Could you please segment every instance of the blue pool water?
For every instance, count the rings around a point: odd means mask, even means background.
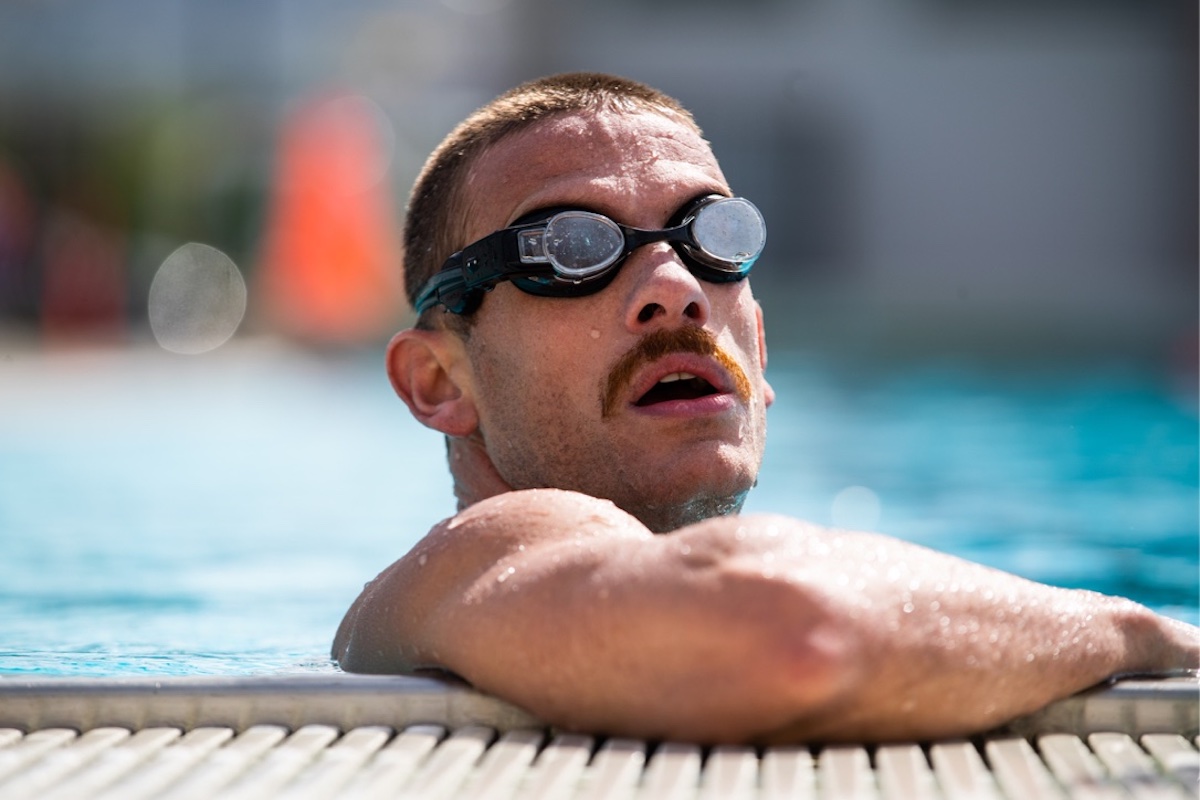
[[[43,355],[0,348],[0,675],[255,674],[331,669],[326,648],[341,615],[361,586],[451,509],[441,438],[413,423],[383,377],[380,352],[324,357],[251,340],[202,357],[179,357],[145,348]],[[769,372],[780,398],[771,412],[767,463],[747,510],[781,511],[821,522],[867,526],[1051,583],[1125,594],[1192,623],[1198,618],[1197,419],[1194,395],[1180,395],[1154,371],[1125,367],[1006,370],[930,365],[868,370],[774,349]]]

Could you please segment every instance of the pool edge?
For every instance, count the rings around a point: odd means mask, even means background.
[[[29,730],[58,727],[82,730],[110,726],[137,729],[160,726],[185,728],[220,726],[243,730],[253,725],[279,725],[293,730],[308,724],[330,725],[345,730],[371,724],[398,729],[417,724],[434,724],[452,728],[481,724],[501,732],[546,726],[521,708],[457,683],[430,678],[329,673],[259,676],[84,678],[0,677],[0,726]],[[1089,734],[1104,731],[1139,736],[1150,733],[1173,733],[1193,738],[1200,734],[1200,679],[1190,676],[1154,679],[1139,678],[1106,683],[1057,702],[992,732],[1028,737],[1051,733]]]

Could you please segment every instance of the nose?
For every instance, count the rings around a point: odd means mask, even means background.
[[[628,296],[625,312],[625,322],[629,331],[644,334],[660,327],[676,327],[684,323],[701,326],[707,323],[711,310],[709,299],[700,281],[683,263],[673,247],[664,242],[645,246],[633,254],[623,270],[633,272],[635,282]]]

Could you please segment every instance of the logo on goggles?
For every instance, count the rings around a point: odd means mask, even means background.
[[[613,280],[625,258],[638,247],[660,241],[670,242],[693,274],[709,282],[731,282],[746,278],[766,243],[765,221],[757,208],[744,198],[709,195],[688,205],[668,229],[648,230],[621,225],[606,216],[582,210],[564,210],[540,220],[513,225],[490,234],[451,256],[420,290],[414,305],[418,314],[438,304],[455,314],[468,314],[478,308],[484,294],[506,279],[529,294],[556,297],[582,296],[598,292]]]

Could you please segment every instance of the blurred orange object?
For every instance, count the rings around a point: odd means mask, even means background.
[[[383,114],[372,101],[355,95],[335,94],[311,101],[292,114],[283,126],[258,278],[262,309],[269,323],[280,332],[313,344],[352,345],[371,343],[390,333],[403,306],[401,264],[387,174],[390,158],[390,144]]]

